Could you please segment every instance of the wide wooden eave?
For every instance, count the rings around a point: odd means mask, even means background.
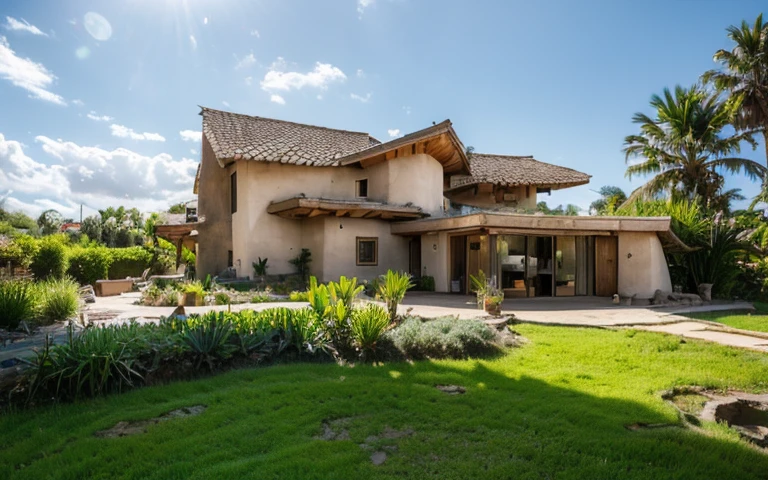
[[[324,216],[387,220],[408,220],[424,218],[429,215],[417,207],[392,205],[378,202],[339,200],[315,198],[294,197],[286,200],[271,203],[267,208],[267,212],[287,219],[300,219]]]

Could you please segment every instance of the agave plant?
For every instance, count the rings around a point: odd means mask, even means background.
[[[227,317],[225,312],[210,312],[200,317],[190,317],[192,326],[186,329],[183,334],[182,340],[190,350],[196,359],[196,368],[205,362],[209,368],[213,372],[215,361],[227,359],[232,354],[233,348],[227,341],[232,333],[232,322]]]
[[[396,272],[392,270],[388,270],[386,274],[381,277],[381,282],[379,285],[378,295],[385,301],[391,322],[395,322],[397,318],[397,308],[399,304],[403,299],[408,289],[414,286],[411,280],[411,276],[404,272]]]

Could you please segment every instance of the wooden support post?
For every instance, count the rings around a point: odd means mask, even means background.
[[[176,240],[176,261],[175,263],[177,272],[180,265],[182,249],[183,237],[181,237]]]

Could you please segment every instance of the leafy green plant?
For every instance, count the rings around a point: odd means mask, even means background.
[[[50,236],[41,241],[30,265],[30,268],[36,279],[43,280],[50,278],[58,279],[63,278],[67,270],[68,262],[66,249],[62,239],[57,236]]]
[[[69,265],[66,273],[82,285],[95,284],[97,280],[103,279],[107,279],[110,266],[112,262],[109,249],[105,247],[76,247],[69,250]]]
[[[404,272],[396,272],[392,270],[388,270],[386,274],[381,277],[378,293],[387,306],[391,322],[395,322],[397,317],[397,308],[399,304],[403,299],[408,289],[412,288],[411,276]]]
[[[350,279],[344,276],[341,276],[338,283],[332,281],[328,283],[328,289],[333,303],[342,302],[347,306],[351,307],[359,294],[364,290],[364,286],[358,285],[356,276]]]
[[[231,303],[231,299],[229,295],[225,292],[217,292],[214,296],[214,301],[216,305],[227,305]]]
[[[318,284],[316,277],[312,276],[310,279],[308,294],[308,301],[317,314],[319,318],[324,319],[330,314],[331,308],[331,295],[326,285],[322,284]]]
[[[195,359],[197,369],[204,362],[212,372],[216,362],[229,358],[233,352],[235,348],[226,342],[232,333],[232,323],[226,316],[226,312],[209,312],[200,317],[190,317],[189,327],[185,329],[182,338]]]
[[[254,277],[263,277],[267,274],[268,266],[267,264],[268,260],[267,258],[262,259],[261,257],[258,257],[258,262],[252,262],[252,266],[254,271]]]
[[[139,277],[145,269],[150,268],[152,264],[152,253],[150,249],[139,246],[133,246],[125,248],[112,248],[107,250],[111,260],[109,267],[108,278],[113,279],[120,279],[128,277]]]
[[[30,287],[29,283],[25,281],[13,280],[7,280],[5,281],[0,281],[0,327],[9,330],[13,330],[17,328],[22,321],[29,320],[34,314],[35,300],[34,289]]]
[[[418,284],[419,290],[429,292],[435,292],[435,280],[433,276],[423,275],[425,276],[420,277]]]
[[[290,326],[288,333],[290,342],[297,350],[300,354],[305,351],[311,354],[322,352],[329,353],[332,349],[330,344],[324,336],[321,320],[318,317],[316,312],[311,308],[303,308],[291,311]]]
[[[306,282],[310,272],[309,265],[312,261],[311,256],[311,251],[306,248],[302,248],[301,252],[294,258],[288,261],[296,268],[297,273],[302,277],[302,281]]]
[[[381,306],[374,304],[370,304],[352,312],[351,319],[351,335],[356,347],[357,347],[363,356],[370,354],[375,354],[377,343],[389,324],[390,320],[388,312]]]
[[[207,274],[205,280],[204,280],[202,285],[204,290],[208,291],[212,290],[212,279],[210,274]]]
[[[71,279],[67,278],[57,280],[52,279],[40,282],[36,285],[39,298],[38,312],[39,318],[47,322],[63,321],[71,318],[78,313],[80,305],[79,293],[78,292],[79,287],[77,283]]]
[[[308,302],[309,300],[309,295],[308,291],[292,291],[289,295],[289,301],[294,302]]]

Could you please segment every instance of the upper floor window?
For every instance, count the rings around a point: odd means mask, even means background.
[[[356,196],[360,198],[366,198],[368,195],[368,180],[366,179],[356,180]]]
[[[231,213],[237,213],[237,171],[231,174],[230,180],[231,202]]]

